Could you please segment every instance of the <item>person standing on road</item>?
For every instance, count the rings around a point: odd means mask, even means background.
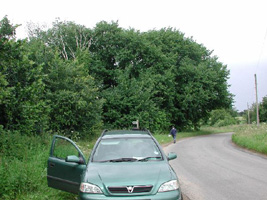
[[[174,126],[173,126],[170,132],[170,135],[172,135],[174,143],[176,143],[176,135],[177,131]]]

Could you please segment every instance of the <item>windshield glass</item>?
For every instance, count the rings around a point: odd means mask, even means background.
[[[158,148],[154,141],[150,138],[115,138],[111,139],[102,139],[98,145],[95,152],[93,156],[93,162],[120,162],[141,161],[162,160],[162,156],[159,149]]]

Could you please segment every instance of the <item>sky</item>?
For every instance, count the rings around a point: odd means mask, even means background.
[[[229,90],[234,96],[234,106],[237,110],[242,111],[256,102],[255,73],[257,77],[257,83],[258,99],[260,103],[263,97],[267,95],[267,1],[265,0],[93,0],[48,0],[44,1],[34,0],[10,0],[1,2],[0,13],[0,19],[7,15],[12,24],[22,24],[17,30],[17,38],[27,38],[27,23],[50,26],[58,18],[62,21],[72,21],[90,28],[94,28],[97,23],[103,20],[109,22],[114,21],[118,21],[120,27],[127,29],[133,28],[142,32],[164,28],[172,27],[184,33],[186,37],[192,37],[197,43],[202,44],[208,49],[213,51],[213,56],[217,56],[219,61],[226,65],[230,73],[228,84],[230,85]]]

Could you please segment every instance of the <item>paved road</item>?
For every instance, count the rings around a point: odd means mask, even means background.
[[[267,157],[246,151],[237,147],[231,143],[231,133],[225,133],[206,136],[202,136],[181,140],[175,144],[172,144],[164,148],[165,152],[167,153],[172,151],[177,153],[178,158],[170,162],[179,177],[182,191],[190,200],[245,200],[243,199],[267,200]]]

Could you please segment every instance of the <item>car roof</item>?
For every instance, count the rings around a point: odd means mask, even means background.
[[[146,131],[140,130],[113,130],[111,131],[105,131],[102,133],[102,137],[103,139],[114,138],[127,138],[138,137],[147,138],[151,138],[151,134],[150,132],[145,130]]]

